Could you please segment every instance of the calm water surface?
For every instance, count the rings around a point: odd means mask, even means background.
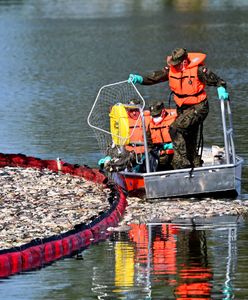
[[[246,114],[248,110],[248,62],[247,58],[248,2],[244,0],[231,1],[143,0],[94,0],[90,1],[78,0],[6,0],[0,2],[0,65],[1,69],[0,98],[0,129],[1,153],[19,153],[52,159],[59,157],[68,162],[95,166],[100,155],[92,131],[87,127],[86,119],[97,92],[102,85],[127,79],[129,72],[145,73],[163,66],[165,56],[175,47],[182,46],[192,51],[202,51],[207,53],[207,65],[227,81],[232,103],[235,132],[236,151],[245,159],[243,174],[243,198],[247,198],[248,182],[248,143],[247,134],[248,120]],[[128,233],[116,234],[110,239],[83,252],[83,260],[67,259],[40,270],[13,277],[0,283],[0,297],[7,299],[220,299],[248,299],[247,282],[248,253],[247,248],[248,224],[246,220],[227,220],[223,222],[215,221],[208,227],[165,224],[132,226]],[[215,88],[209,88],[210,111],[204,130],[206,143],[223,144],[221,132],[219,104]],[[168,99],[168,84],[150,87],[137,87],[146,99]]]

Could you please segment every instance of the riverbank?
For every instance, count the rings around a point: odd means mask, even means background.
[[[105,211],[110,208],[108,198],[110,190],[101,185],[90,182],[81,177],[53,172],[47,169],[42,170],[29,168],[6,167],[0,169],[0,250],[18,246],[27,243],[36,238],[44,238],[71,230],[76,225],[89,222],[101,212]],[[190,219],[199,217],[204,218],[226,215],[245,215],[248,211],[248,201],[243,201],[239,200],[229,201],[209,199],[195,200],[178,200],[158,201],[148,202],[142,199],[133,197],[128,197],[128,206],[121,224],[156,222],[172,222],[176,219]]]

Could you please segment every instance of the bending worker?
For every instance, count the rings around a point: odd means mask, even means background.
[[[229,96],[226,90],[226,83],[204,65],[206,55],[202,53],[187,53],[186,49],[182,48],[176,48],[171,55],[167,57],[167,65],[161,70],[153,72],[145,76],[130,74],[128,81],[134,84],[138,83],[144,85],[151,85],[167,81],[169,81],[169,86],[172,91],[177,108],[177,119],[171,125],[169,131],[172,139],[174,152],[172,163],[174,169],[198,167],[202,165],[201,158],[197,151],[197,139],[199,128],[209,113],[209,108],[205,86],[213,86],[217,87],[218,95],[220,99],[228,100]]]

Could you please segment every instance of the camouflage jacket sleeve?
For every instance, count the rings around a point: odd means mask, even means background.
[[[222,79],[219,77],[205,66],[199,66],[198,71],[198,76],[200,80],[204,83],[209,86],[217,86],[217,87],[221,86],[226,87],[226,82]],[[151,85],[167,81],[169,80],[169,66],[168,68],[167,66],[162,69],[157,71],[153,71],[152,73],[145,75],[143,75],[143,85]]]
[[[199,66],[198,71],[198,76],[200,80],[201,81],[207,85],[210,86],[214,86],[218,87],[221,86],[226,87],[226,82],[222,79],[219,77],[205,66]]]
[[[143,76],[143,85],[151,85],[163,82],[168,81],[169,77],[169,69],[168,67],[164,67],[162,70],[154,71],[151,73]]]

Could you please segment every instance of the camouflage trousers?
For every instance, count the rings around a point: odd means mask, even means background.
[[[208,115],[209,109],[208,101],[207,100],[195,105],[185,105],[181,107],[177,107],[177,111],[178,115],[177,119],[171,124],[169,131],[173,142],[174,154],[172,162],[172,166],[174,169],[178,169],[190,167],[196,167],[201,166],[201,158],[197,152],[197,141],[199,129],[200,126]]]

